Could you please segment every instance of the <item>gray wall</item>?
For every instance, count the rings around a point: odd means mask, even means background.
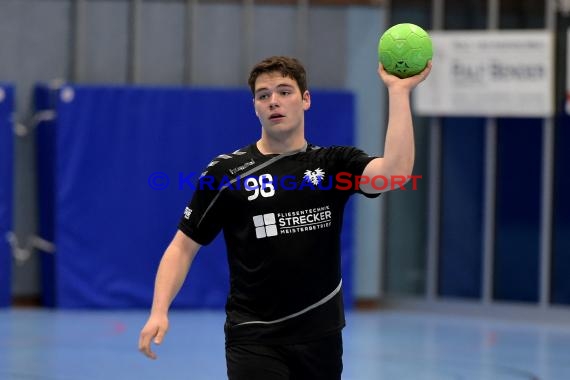
[[[304,61],[308,69],[310,86],[322,88],[347,88],[354,91],[357,97],[357,144],[372,154],[381,153],[384,133],[384,91],[376,73],[376,45],[380,32],[384,30],[385,11],[380,7],[303,6],[252,5],[246,1],[244,5],[227,3],[209,4],[204,2],[175,0],[1,0],[0,5],[0,33],[4,38],[0,39],[0,80],[14,83],[17,88],[17,121],[29,125],[31,114],[31,92],[33,84],[39,81],[61,80],[82,83],[97,83],[220,86],[244,86],[249,66],[262,57],[277,54],[296,55]],[[377,297],[380,291],[380,207],[370,207],[371,203],[358,200],[356,287],[357,297]],[[33,130],[15,139],[15,231],[21,243],[36,233],[37,218]],[[34,253],[28,259],[14,263],[13,294],[17,296],[39,295],[38,256]]]

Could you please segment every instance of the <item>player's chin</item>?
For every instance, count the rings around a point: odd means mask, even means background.
[[[267,131],[273,133],[280,134],[290,132],[294,130],[294,127],[287,123],[283,122],[271,122],[271,121],[265,125],[266,132]]]

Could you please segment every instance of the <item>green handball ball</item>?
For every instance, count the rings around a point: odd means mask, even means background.
[[[386,30],[379,40],[378,47],[378,58],[387,72],[402,78],[410,77],[419,73],[426,67],[427,63],[432,57],[432,42],[430,37],[426,31],[417,25],[409,23],[401,23],[393,26]]]

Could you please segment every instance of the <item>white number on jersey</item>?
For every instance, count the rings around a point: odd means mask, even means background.
[[[245,182],[245,189],[248,191],[253,191],[253,194],[249,195],[247,199],[250,201],[257,199],[260,195],[265,198],[271,197],[275,195],[275,188],[273,184],[273,177],[269,174],[261,174],[258,179],[252,177],[248,177]]]

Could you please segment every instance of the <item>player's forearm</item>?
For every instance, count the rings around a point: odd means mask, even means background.
[[[411,174],[414,165],[415,153],[413,126],[410,104],[410,90],[405,88],[396,87],[389,89],[389,116],[384,151],[385,170],[391,175],[402,175],[407,176]]]
[[[153,303],[151,313],[167,313],[172,301],[180,289],[186,278],[194,255],[189,254],[176,245],[171,244],[165,252],[161,260],[156,276]]]

